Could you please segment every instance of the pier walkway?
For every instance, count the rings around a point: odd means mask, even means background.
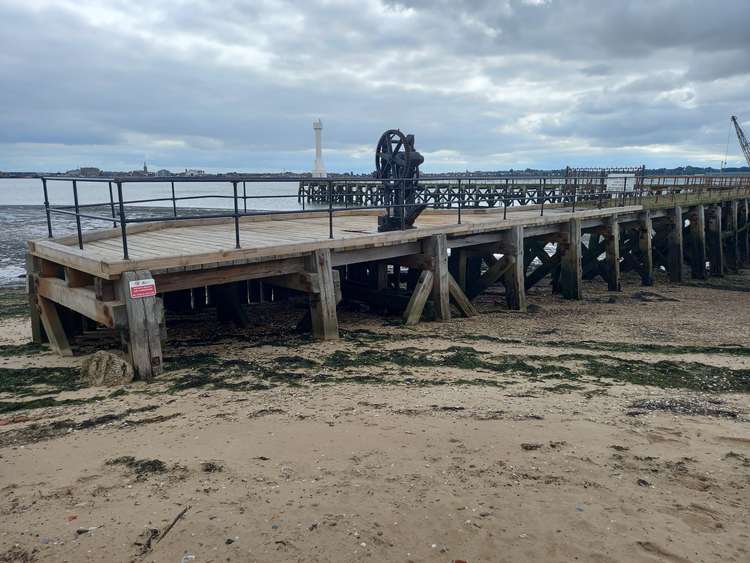
[[[377,217],[383,210],[334,210],[161,220],[131,224],[124,219],[118,227],[29,242],[27,265],[34,341],[48,342],[62,354],[71,354],[71,342],[81,330],[103,327],[120,331],[126,352],[139,376],[148,379],[162,370],[162,341],[166,330],[164,309],[183,313],[215,306],[219,317],[244,323],[246,303],[307,296],[309,304],[307,323],[315,338],[329,339],[338,337],[337,304],[344,298],[400,311],[406,324],[418,323],[423,317],[439,320],[478,314],[471,301],[493,284],[503,283],[508,308],[526,310],[526,291],[546,278],[564,298],[581,299],[583,279],[601,278],[613,292],[619,290],[621,271],[636,270],[646,286],[652,284],[655,268],[662,268],[675,283],[686,276],[720,275],[750,261],[750,183],[745,179],[731,186],[708,190],[682,187],[618,199],[588,198],[573,206],[567,203],[500,208],[427,210],[417,219],[416,228],[382,233],[377,231]],[[86,215],[77,207],[76,218]]]

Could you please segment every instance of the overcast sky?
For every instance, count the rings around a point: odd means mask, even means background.
[[[145,158],[153,168],[201,168],[212,171],[310,170],[313,158],[313,118],[323,119],[324,161],[329,171],[372,171],[374,146],[383,130],[395,127],[415,135],[417,148],[425,155],[425,171],[554,168],[570,165],[647,165],[651,167],[687,164],[719,166],[726,150],[729,116],[734,113],[750,130],[750,0],[366,0],[242,1],[133,0],[0,0],[0,169],[62,170],[88,165],[120,170],[141,167]],[[729,165],[743,165],[733,130],[729,139]]]

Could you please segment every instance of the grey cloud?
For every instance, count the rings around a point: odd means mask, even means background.
[[[310,168],[311,119],[322,116],[328,166],[369,172],[371,156],[363,157],[361,147],[373,145],[382,130],[395,126],[416,134],[419,149],[436,154],[428,169],[456,168],[438,155],[451,154],[469,168],[499,168],[517,161],[533,166],[562,166],[576,158],[608,163],[630,159],[645,163],[654,158],[647,145],[675,145],[673,163],[712,157],[725,140],[728,113],[750,116],[748,40],[744,27],[750,19],[750,4],[742,0],[713,2],[658,0],[609,3],[581,0],[534,3],[517,0],[498,1],[304,2],[202,2],[119,0],[71,4],[50,2],[32,11],[22,0],[8,0],[0,8],[0,168],[72,166],[87,162],[104,167],[135,166],[145,156],[160,165],[252,170]]]

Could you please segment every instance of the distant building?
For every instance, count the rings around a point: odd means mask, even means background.
[[[97,177],[101,175],[101,170],[96,167],[82,167],[78,170],[81,177]]]
[[[186,169],[184,173],[185,176],[202,176],[206,174],[204,170],[196,169]]]
[[[162,177],[166,177],[171,176],[174,174],[172,172],[166,169],[161,169],[156,172],[156,176]]]

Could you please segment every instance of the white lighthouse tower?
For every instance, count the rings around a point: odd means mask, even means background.
[[[322,160],[322,123],[320,119],[313,122],[313,126],[315,137],[315,158],[314,169],[312,173],[312,177],[322,178],[327,176]]]

